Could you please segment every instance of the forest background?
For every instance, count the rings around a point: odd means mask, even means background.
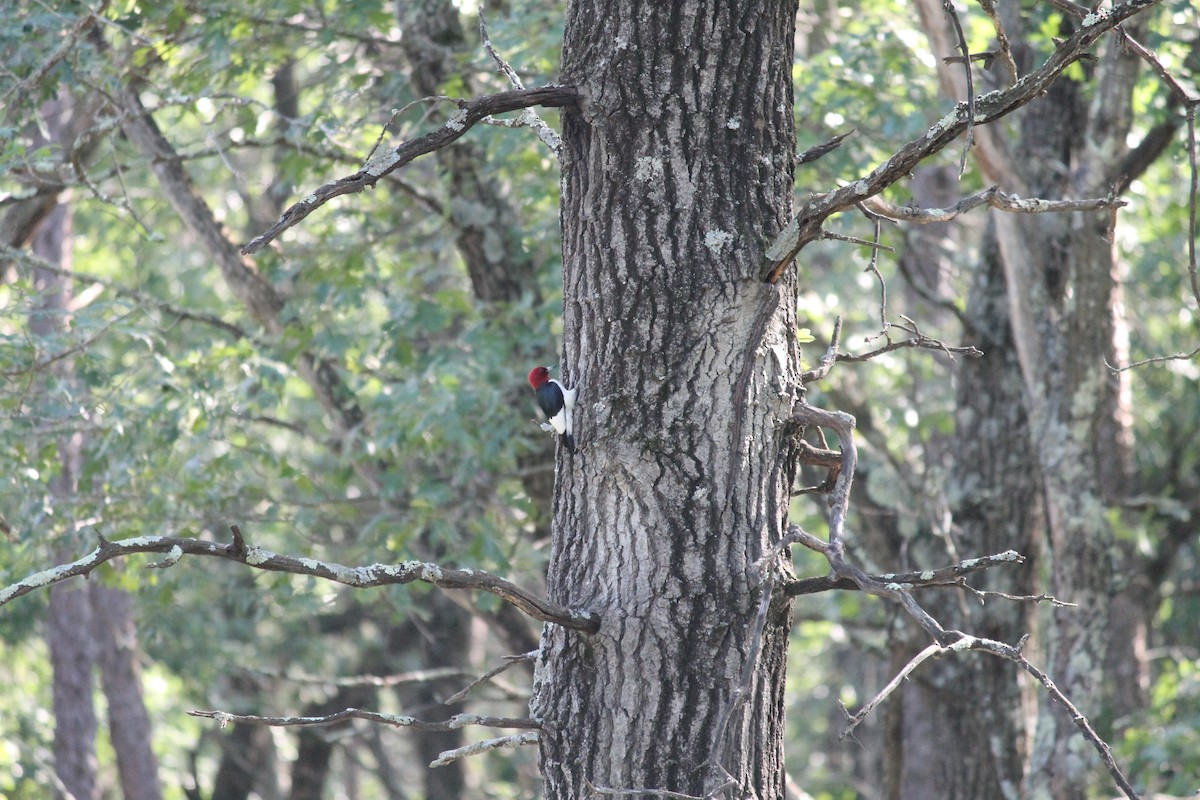
[[[85,555],[102,542],[161,535],[229,543],[234,525],[251,547],[347,565],[417,561],[484,569],[544,596],[554,494],[555,442],[540,431],[524,374],[535,364],[559,364],[563,300],[558,168],[552,132],[517,112],[379,179],[374,189],[328,203],[250,260],[237,252],[307,193],[444,124],[465,100],[514,88],[481,41],[475,10],[448,2],[116,3],[12,3],[0,10],[0,454],[0,587]],[[1084,477],[1047,473],[1053,455],[1029,443],[1016,354],[1022,341],[995,290],[1008,211],[980,206],[926,225],[918,209],[944,208],[996,184],[986,131],[965,157],[961,138],[866,207],[837,216],[798,261],[797,338],[806,368],[816,367],[839,329],[841,360],[809,388],[812,404],[855,414],[859,453],[848,548],[871,574],[921,570],[1016,548],[1027,560],[973,586],[1082,607],[932,588],[939,617],[972,620],[1014,645],[1022,632],[1053,678],[1057,615],[1077,613],[1105,653],[1086,694],[1072,696],[1140,792],[1190,796],[1200,788],[1200,571],[1200,410],[1194,204],[1197,10],[1190,2],[1162,2],[1127,27],[1156,58],[1122,80],[1104,70],[1115,35],[1066,70],[1042,105],[1076,110],[1080,130],[1118,130],[1113,151],[1088,156],[1115,169],[1093,197],[1109,200],[1095,241],[1111,260],[1109,301],[1077,326],[1104,339],[1103,386],[1072,401],[1103,406]],[[355,707],[435,721],[464,710],[505,720],[525,719],[533,679],[529,656],[447,706],[478,675],[538,649],[539,626],[492,595],[412,585],[357,589],[315,577],[169,553],[112,560],[81,579],[7,600],[0,613],[0,792],[6,796],[221,798],[534,797],[542,790],[535,748],[504,749],[430,768],[439,754],[492,735],[479,730],[403,730],[365,720],[301,730],[191,717],[192,709],[271,716],[320,715]],[[1068,759],[1081,797],[1117,794],[1098,757],[1082,736],[1065,752],[1036,736],[1050,699],[1012,665],[964,653],[926,664],[844,741],[845,713],[867,703],[926,642],[893,605],[849,591],[797,597],[786,674],[789,797],[941,797],[947,762],[998,792]],[[962,71],[940,2],[802,3],[792,72],[798,153],[797,201],[860,177],[952,112]],[[565,12],[558,3],[488,3],[490,43],[531,88],[557,82]],[[1078,26],[1067,3],[1014,4],[1013,52],[1035,65]],[[971,52],[994,54],[974,72],[977,94],[1005,84],[990,3],[962,4],[956,14]],[[1068,173],[1088,155],[1037,113],[1004,121],[1018,158],[1053,149]],[[1068,545],[1050,540],[1056,499],[1078,479],[1095,490],[1098,535]],[[1062,576],[1060,555],[1074,546],[1091,554],[1102,584]],[[790,514],[808,530],[823,530],[826,504],[798,492]],[[795,546],[797,576],[825,574],[825,558]],[[1061,299],[1076,297],[1069,258],[1062,274],[1044,278]],[[1048,217],[1028,240],[1068,242]],[[1106,89],[1127,92],[1120,114],[1104,119]],[[821,486],[827,473],[815,457],[799,484]],[[556,108],[537,109],[550,130],[559,127]],[[988,524],[989,536],[964,534],[972,520]],[[1051,176],[1035,189],[1067,197]],[[1000,730],[1012,746],[986,744]]]

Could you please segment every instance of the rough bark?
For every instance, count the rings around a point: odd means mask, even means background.
[[[541,765],[547,798],[582,798],[590,785],[618,790],[665,790],[703,795],[732,780],[738,797],[783,797],[783,681],[790,606],[772,603],[758,652],[751,629],[762,592],[749,567],[782,532],[794,466],[781,425],[795,399],[794,281],[772,286],[756,281],[767,241],[784,225],[790,206],[794,140],[790,111],[794,10],[789,4],[682,2],[667,4],[573,2],[568,9],[562,79],[581,90],[581,107],[563,112],[562,212],[564,264],[564,353],[568,380],[580,384],[576,421],[577,455],[560,448],[548,591],[557,601],[601,614],[601,632],[589,637],[551,626],[544,631],[532,710],[542,722]],[[744,669],[751,678],[745,700],[722,729]]]

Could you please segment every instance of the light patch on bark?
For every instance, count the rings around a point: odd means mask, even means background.
[[[634,176],[635,180],[648,183],[661,181],[664,174],[664,166],[661,158],[650,156],[644,156],[636,159]]]
[[[384,153],[370,160],[364,167],[364,171],[368,174],[377,177],[384,175],[395,165],[400,161],[399,155],[394,150],[389,150]]]
[[[706,232],[704,239],[704,243],[707,248],[715,253],[719,252],[734,241],[734,235],[730,232],[718,229],[714,229]]]

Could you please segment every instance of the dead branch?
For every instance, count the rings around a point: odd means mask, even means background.
[[[813,162],[841,146],[844,140],[856,131],[853,128],[845,133],[837,135],[822,144],[816,145],[798,154],[796,160],[797,166]]]
[[[1012,54],[1010,41],[1000,19],[994,0],[980,0],[980,6],[992,23],[994,28],[1000,57],[1005,70],[1006,85],[1010,87],[1016,84],[1019,78],[1019,74]]]
[[[538,731],[529,731],[521,734],[480,741],[458,748],[440,753],[437,759],[430,763],[431,768],[443,766],[459,759],[501,748],[512,748],[536,744],[539,736]]]
[[[977,650],[1011,661],[1039,681],[1052,699],[1062,705],[1070,715],[1072,721],[1098,753],[1110,775],[1130,800],[1139,800],[1138,794],[1116,763],[1110,747],[1096,732],[1088,720],[1053,682],[1050,677],[1027,660],[1021,651],[1025,638],[1015,647],[997,641],[975,637],[966,636],[949,649],[956,650]]]
[[[255,253],[333,198],[371,188],[383,177],[421,156],[442,148],[457,140],[476,124],[488,116],[536,106],[561,107],[573,104],[579,98],[574,88],[552,85],[529,89],[508,91],[482,97],[472,101],[462,100],[456,101],[460,110],[436,130],[391,148],[374,158],[361,169],[351,175],[326,183],[284,211],[278,222],[243,247],[241,253],[247,255]]]
[[[971,345],[963,346],[948,345],[940,340],[924,335],[914,321],[907,317],[901,315],[907,326],[896,323],[885,323],[885,329],[880,333],[889,340],[887,344],[862,354],[839,353],[835,356],[837,361],[852,362],[866,361],[892,351],[909,348],[939,350],[949,355],[960,354],[973,358],[981,357],[984,353]],[[889,328],[897,328],[910,334],[909,338],[897,341],[891,341],[887,333]]]
[[[859,180],[835,190],[811,195],[766,251],[767,262],[759,276],[764,282],[775,283],[801,250],[820,236],[823,223],[831,216],[877,194],[908,175],[920,162],[949,145],[971,125],[987,124],[1009,114],[1042,94],[1059,75],[1103,35],[1125,20],[1157,4],[1161,0],[1129,0],[1110,9],[1093,12],[1083,19],[1079,29],[1060,44],[1042,66],[1026,75],[1006,90],[989,92],[974,99],[974,114],[968,114],[968,105],[964,100],[919,138],[905,144],[889,158]]]
[[[843,704],[842,711],[846,715],[848,724],[838,736],[838,740],[842,741],[863,721],[871,714],[873,710],[895,691],[919,665],[929,658],[943,654],[947,649],[936,643],[932,643],[906,664],[881,691],[857,712],[851,715]]]
[[[1140,367],[1145,365],[1170,361],[1186,360],[1190,360],[1200,355],[1200,346],[1189,352],[1180,352],[1169,355],[1152,357],[1119,367],[1114,366],[1106,361],[1106,365],[1113,374]]]
[[[800,380],[802,384],[808,384],[824,378],[837,360],[842,327],[842,319],[839,314],[835,319],[829,347],[826,352],[818,362],[817,366],[803,373]]]
[[[842,464],[830,501],[828,542],[793,525],[773,553],[796,541],[824,555],[830,566],[829,580],[835,583],[848,580],[865,592],[898,603],[931,637],[934,643],[923,650],[863,711],[851,718],[852,723],[846,734],[897,687],[906,675],[930,657],[954,651],[980,650],[1014,662],[1040,682],[1054,699],[1067,709],[1074,723],[1099,753],[1112,777],[1131,800],[1138,800],[1138,796],[1115,762],[1109,747],[1096,733],[1086,718],[1055,685],[1048,676],[1025,659],[1019,648],[995,641],[972,636],[957,630],[947,631],[917,603],[912,594],[912,586],[895,580],[896,576],[869,576],[856,566],[846,561],[844,541],[850,491],[858,455],[853,438],[854,418],[843,412],[833,412],[798,403],[792,412],[797,421],[829,428],[837,433],[842,453]],[[1011,551],[997,557],[1009,562],[1020,557]]]
[[[1012,549],[1002,553],[964,560],[959,563],[937,569],[917,572],[893,573],[872,576],[873,580],[905,590],[939,587],[960,586],[970,589],[962,582],[965,575],[1000,565],[1025,563],[1025,557]],[[856,590],[860,588],[851,580],[824,576],[789,581],[783,588],[787,597],[833,590]],[[784,541],[802,543],[802,536],[798,526],[792,525]],[[1037,599],[1012,596],[1006,596],[1014,600]],[[816,540],[812,534],[802,534]]]
[[[921,208],[913,206],[898,206],[877,195],[863,200],[861,204],[868,211],[891,220],[921,224],[927,224],[949,221],[966,212],[984,205],[999,210],[1025,214],[1071,212],[1124,207],[1127,201],[1111,197],[1105,198],[1074,200],[1063,200],[1025,199],[1000,191],[996,185],[969,196],[946,208]]]
[[[424,582],[446,589],[475,589],[497,595],[533,618],[589,633],[598,632],[600,624],[598,616],[589,612],[578,612],[537,597],[505,579],[477,569],[444,567],[431,563],[414,561],[353,567],[309,558],[280,555],[256,546],[247,546],[237,531],[233,543],[225,544],[200,539],[163,536],[144,536],[113,542],[101,538],[99,547],[81,559],[36,573],[0,590],[0,607],[15,598],[79,575],[87,575],[99,565],[111,560],[139,553],[164,553],[168,556],[159,566],[169,566],[185,555],[211,556],[238,562],[260,570],[312,576],[358,588]]]
[[[423,721],[404,715],[388,714],[353,708],[349,708],[328,715],[299,717],[275,717],[235,714],[222,711],[208,711],[194,710],[187,712],[190,716],[213,719],[223,728],[231,722],[273,727],[318,727],[332,725],[352,719],[361,719],[376,723],[436,732],[456,730],[472,725],[501,728],[537,729],[541,726],[535,720],[524,718],[506,718],[464,714],[457,714],[444,721]]]
[[[974,139],[973,132],[975,121],[975,104],[974,81],[970,54],[963,29],[952,0],[943,0],[942,5],[946,14],[950,19],[957,38],[957,45],[960,52],[965,73],[966,87],[966,118],[965,139],[960,159],[960,166],[959,177],[965,174],[967,160]]]

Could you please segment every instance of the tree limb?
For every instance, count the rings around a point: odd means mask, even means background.
[[[169,567],[185,555],[211,556],[238,562],[261,570],[313,576],[358,588],[403,584],[420,581],[446,589],[475,589],[495,594],[535,619],[590,633],[598,632],[600,624],[598,616],[589,612],[578,612],[537,597],[507,580],[477,569],[443,567],[432,563],[413,561],[352,567],[314,559],[276,554],[256,546],[246,546],[239,534],[235,534],[234,543],[224,544],[200,539],[163,536],[146,536],[111,542],[101,538],[99,547],[81,559],[36,573],[0,590],[0,607],[15,598],[79,575],[87,575],[101,563],[138,553],[166,553],[166,558],[154,566]]]
[[[426,731],[446,731],[457,730],[472,724],[487,727],[537,729],[541,726],[534,720],[526,718],[506,718],[465,714],[457,714],[444,721],[422,721],[406,715],[389,714],[353,708],[348,708],[341,711],[321,716],[291,717],[276,717],[236,714],[216,710],[210,711],[194,710],[187,712],[190,716],[213,719],[223,728],[231,722],[274,727],[313,727],[326,726],[352,719],[361,719],[377,723]]]
[[[488,116],[534,106],[561,107],[575,103],[578,98],[575,88],[551,85],[529,89],[508,91],[482,97],[472,101],[458,100],[459,111],[436,130],[387,150],[353,174],[325,184],[285,210],[277,223],[243,247],[240,252],[245,255],[253,254],[333,198],[373,187],[379,179],[419,157],[442,148],[461,137],[468,130]]]

